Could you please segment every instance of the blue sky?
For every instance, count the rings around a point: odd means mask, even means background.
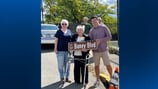
[[[116,4],[117,2],[117,0],[99,0],[99,2],[104,3],[110,5]]]
[[[100,0],[98,1],[104,4],[108,4],[110,6],[117,4],[117,0]],[[115,17],[117,18],[117,14],[113,14],[109,14],[110,16]],[[116,12],[117,13],[117,8],[113,10]]]

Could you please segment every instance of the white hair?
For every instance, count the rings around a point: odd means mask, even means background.
[[[68,27],[69,23],[68,20],[64,19],[62,19],[61,24],[62,26],[62,23],[66,23]]]
[[[85,29],[85,26],[83,25],[78,25],[76,28],[76,32],[78,32],[78,29],[82,29],[84,34]]]

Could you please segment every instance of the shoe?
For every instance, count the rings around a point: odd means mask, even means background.
[[[64,84],[64,78],[61,78],[60,83],[63,84]]]
[[[58,88],[61,89],[63,89],[64,83],[63,84],[61,83]]]
[[[100,85],[100,81],[98,80],[97,79],[93,86],[96,87],[98,87]]]
[[[67,77],[65,82],[71,83],[71,79],[70,81]]]

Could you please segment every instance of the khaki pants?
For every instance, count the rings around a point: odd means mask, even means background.
[[[108,65],[110,65],[109,53],[108,50],[107,51],[101,52],[93,52],[93,59],[96,67],[97,66],[100,64],[100,61],[101,57],[103,61],[105,66]]]

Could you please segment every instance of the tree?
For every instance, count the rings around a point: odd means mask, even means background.
[[[91,17],[92,15],[96,15],[101,14],[99,15],[105,14],[103,15],[107,14],[106,15],[110,13],[114,13],[109,9],[108,10],[108,5],[105,5],[98,3],[98,0],[44,0],[45,6],[44,4],[44,9],[45,9],[47,14],[46,15],[46,22],[49,23],[55,23],[60,22],[60,20],[64,18],[69,20],[71,22],[76,23],[80,23],[82,22],[82,18],[85,16]],[[106,14],[105,12],[106,9]]]
[[[83,17],[86,16],[90,18],[92,16],[96,15],[102,17],[103,21],[110,29],[113,35],[117,33],[117,19],[109,16],[109,14],[112,14],[117,13],[112,10],[114,8],[116,8],[116,5],[113,6],[109,8],[110,7],[106,4],[102,4],[97,1],[99,0],[44,0],[44,9],[46,13],[45,16],[45,23],[61,23],[59,22],[63,19],[67,19],[71,24],[78,24],[82,23]]]

